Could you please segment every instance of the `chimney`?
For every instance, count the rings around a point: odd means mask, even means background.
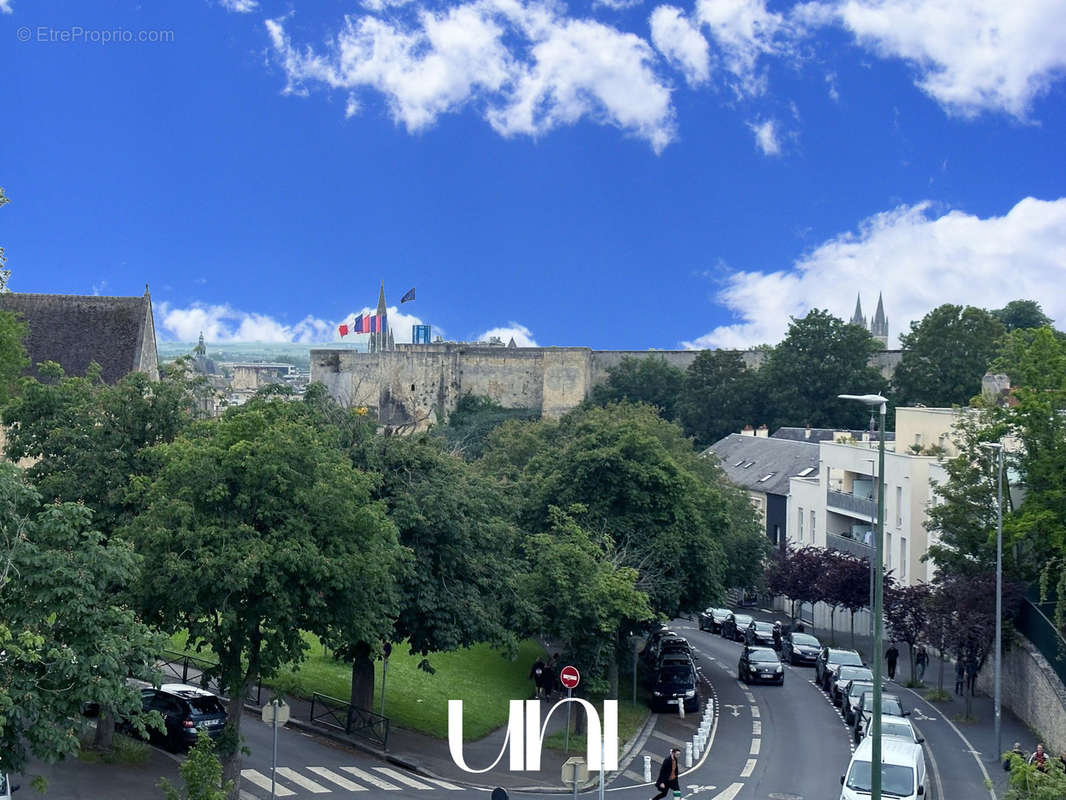
[[[805,429],[804,436],[805,440],[809,440],[811,436],[811,425],[807,424]]]
[[[741,435],[750,436],[754,436],[755,434],[754,428],[750,425],[745,425],[741,432]]]
[[[769,435],[768,428],[765,424],[759,426],[755,433],[756,436],[762,438],[768,438]]]

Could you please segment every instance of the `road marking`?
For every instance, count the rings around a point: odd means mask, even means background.
[[[758,706],[752,705],[750,708],[750,712],[753,718],[760,718],[760,711]]]
[[[746,692],[748,687],[741,681],[738,679],[736,682],[738,686],[739,687]]]
[[[761,746],[761,738],[754,738],[751,743],[749,754],[753,756],[756,756],[760,754]]]
[[[757,763],[757,759],[748,759],[743,769],[740,774],[740,777],[746,778],[751,776]]]
[[[744,788],[744,783],[737,782],[728,787],[723,791],[714,797],[712,800],[734,800],[739,793]]]
[[[761,728],[761,721],[755,720],[752,727],[753,728],[752,733],[753,736],[761,736],[762,731]]]
[[[331,790],[303,776],[298,772],[288,767],[279,767],[275,770],[277,774],[313,793],[329,793]]]
[[[987,770],[978,753],[973,746],[949,717],[943,716],[944,721],[954,730],[972,754],[982,774],[992,800],[996,800],[996,793]],[[916,697],[929,705],[927,701],[919,694],[913,690],[907,689]],[[930,704],[929,708],[934,708]]]
[[[926,742],[921,745],[930,763],[931,771],[933,775],[935,784],[937,788],[936,795],[936,800],[945,800],[941,778],[938,765],[933,754],[931,746]],[[920,736],[924,736],[921,732],[918,726],[911,723],[915,731]]]
[[[723,707],[727,708],[732,709],[732,716],[739,717],[739,710],[741,707],[740,705],[730,704],[724,704]]]
[[[458,786],[437,778],[431,778],[423,776],[419,776],[421,780],[441,787],[447,790],[455,790],[462,791],[463,787]]]
[[[351,781],[327,768],[321,767],[308,767],[307,769],[320,777],[333,783],[344,789],[351,791],[367,791],[366,787]]]
[[[746,691],[745,695],[747,702],[751,703],[755,703],[755,697],[750,691]]]
[[[348,772],[378,788],[385,790],[398,790],[398,787],[372,774],[355,767],[343,766],[339,768],[344,771]]]
[[[644,776],[633,771],[628,769],[625,769],[622,774],[627,777],[639,783],[644,783]]]
[[[684,748],[685,742],[662,732],[658,731],[653,731],[652,736],[657,738],[670,744]]]
[[[432,789],[433,787],[427,784],[412,778],[399,771],[390,768],[382,767],[373,768],[387,777],[416,789]]]
[[[271,779],[254,769],[244,769],[240,772],[243,778],[260,787],[267,790],[271,789]],[[293,796],[295,792],[282,785],[275,783],[275,795],[278,797]]]
[[[250,793],[243,789],[239,789],[239,800],[261,800],[258,796]]]

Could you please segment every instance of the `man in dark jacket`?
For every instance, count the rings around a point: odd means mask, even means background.
[[[542,695],[542,685],[543,677],[546,666],[542,658],[538,657],[531,669],[529,676],[534,682],[534,695],[535,699],[540,699]]]
[[[670,790],[680,791],[678,780],[680,773],[679,757],[681,751],[677,748],[673,748],[662,764],[658,778],[655,785],[661,791],[651,800],[661,800],[666,797]]]
[[[888,673],[889,679],[894,679],[899,655],[899,651],[894,642],[893,641],[885,654],[885,657],[887,661]]]

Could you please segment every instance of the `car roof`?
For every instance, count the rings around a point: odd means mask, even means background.
[[[772,627],[772,623],[765,621],[759,620],[755,620],[755,626],[761,626]]]
[[[882,738],[882,761],[887,764],[907,766],[913,765],[921,755],[921,744],[894,737]],[[855,749],[852,761],[871,761],[871,755],[873,741],[871,737],[865,737]]]
[[[827,648],[830,655],[838,654],[849,654],[860,655],[857,651],[852,649],[832,648]]]
[[[160,690],[183,698],[200,697],[216,697],[213,693],[198,687],[186,684],[174,683],[160,685]]]

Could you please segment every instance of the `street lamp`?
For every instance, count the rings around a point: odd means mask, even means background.
[[[839,399],[860,401],[870,408],[879,407],[880,422],[878,469],[878,490],[877,529],[875,538],[873,563],[874,577],[873,607],[871,611],[873,618],[873,700],[869,734],[871,738],[871,800],[882,800],[882,736],[881,732],[882,682],[881,664],[882,658],[882,638],[883,552],[885,505],[885,436],[887,399],[877,394],[856,395],[840,394]]]
[[[1002,753],[1000,733],[1001,703],[1000,684],[1001,680],[1002,596],[1002,528],[1003,480],[1003,447],[1001,442],[983,442],[980,446],[996,453],[997,475],[997,530],[996,549],[997,555],[996,578],[996,604],[994,662],[994,719],[996,754],[997,760]]]

